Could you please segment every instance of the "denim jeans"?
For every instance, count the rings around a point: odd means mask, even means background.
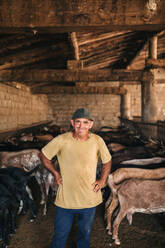
[[[78,229],[77,248],[89,248],[90,244],[90,235],[94,218],[95,217],[96,207],[91,208],[79,209],[66,209],[58,207],[56,207],[56,213],[54,225],[54,235],[51,244],[50,248],[65,248],[66,243],[69,233],[71,229],[75,214],[79,215],[78,216]]]

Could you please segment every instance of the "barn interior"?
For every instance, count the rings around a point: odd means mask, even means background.
[[[0,150],[6,149],[6,143],[12,150],[16,148],[40,148],[53,137],[47,136],[45,140],[34,143],[35,139],[46,133],[47,127],[54,130],[48,134],[54,135],[70,130],[70,120],[74,111],[78,108],[85,107],[90,110],[94,118],[93,131],[103,136],[108,145],[109,138],[115,142],[119,140],[118,136],[106,135],[105,130],[118,130],[122,127],[127,130],[139,138],[137,142],[147,142],[151,140],[164,146],[165,140],[165,106],[164,102],[165,90],[165,0],[55,0],[30,0],[26,1],[20,0],[0,0],[0,7],[0,136]],[[19,230],[19,236],[13,236],[11,247],[22,248],[22,239],[26,243],[24,247],[41,248],[48,248],[48,244],[44,236],[40,236],[41,231],[46,234],[50,242],[52,233],[53,223],[49,224],[55,210],[50,207],[46,220],[40,212],[40,218],[33,227],[27,224],[26,215],[23,220],[25,231]],[[149,225],[147,217],[135,217],[137,225],[136,234],[137,243],[135,244],[131,238],[124,243],[122,247],[138,247],[143,244],[143,248],[163,248],[165,243],[164,234],[164,227],[157,228],[157,219],[149,219]],[[109,247],[109,238],[104,230],[101,205],[101,211],[99,208],[93,235],[92,248]],[[123,241],[128,230],[134,232],[134,227],[128,227],[122,230],[121,235]],[[25,139],[18,144],[17,138],[29,133],[27,140],[31,142],[26,144]],[[146,218],[143,224],[144,229],[150,228],[145,234],[140,231],[142,222]],[[135,144],[138,139],[128,140],[129,145]],[[29,239],[28,232],[33,229],[33,238]],[[144,241],[143,234],[147,235],[148,239]],[[34,133],[39,136],[31,137]],[[155,233],[159,238],[155,240]],[[104,236],[104,244],[101,240]]]
[[[0,89],[0,111],[1,115],[0,124],[1,137],[9,135],[14,131],[53,121],[58,125],[68,129],[70,120],[75,109],[79,107],[87,107],[93,114],[95,121],[94,130],[105,126],[115,127],[121,124],[122,119],[131,121],[129,126],[137,122],[144,135],[163,139],[164,122],[165,118],[164,97],[165,34],[164,29],[165,2],[160,0],[118,1],[61,1],[55,1],[48,0],[43,3],[38,0],[25,2],[20,0],[1,1],[0,10],[1,15],[0,24]]]

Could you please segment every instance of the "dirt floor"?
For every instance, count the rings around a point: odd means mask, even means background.
[[[135,214],[133,217],[133,224],[130,226],[125,218],[120,225],[119,236],[121,243],[120,248],[165,248],[165,215],[163,214],[150,215],[142,214]],[[32,224],[28,221],[29,216],[28,212],[27,215],[18,217],[18,228],[14,236],[10,238],[9,248],[48,248],[53,234],[53,228],[55,212],[55,207],[51,201],[49,201],[48,211],[46,216],[42,216],[42,207],[38,205],[38,212],[36,220]],[[105,229],[104,217],[104,206],[103,204],[97,207],[96,216],[91,237],[91,248],[104,248],[117,247],[113,242],[111,238],[107,233]],[[68,240],[67,244],[67,248],[72,248],[73,241],[76,239],[77,227],[76,221],[75,221]]]

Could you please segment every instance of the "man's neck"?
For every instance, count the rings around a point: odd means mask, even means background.
[[[89,131],[86,135],[82,136],[80,136],[74,132],[73,133],[73,138],[77,139],[75,140],[85,141],[89,139],[90,135]]]

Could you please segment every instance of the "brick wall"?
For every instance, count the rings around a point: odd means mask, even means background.
[[[83,94],[81,95],[65,95],[61,94],[53,95],[48,95],[48,97],[44,95],[32,95],[27,87],[18,85],[18,88],[9,86],[8,85],[0,84],[0,131],[8,129],[18,128],[26,125],[30,125],[42,121],[53,119],[55,123],[64,127],[69,128],[70,124],[69,120],[70,120],[74,111],[78,108],[83,107],[87,107],[92,113],[95,120],[94,129],[97,129],[103,126],[112,126],[114,127],[120,125],[119,119],[117,118],[121,116],[120,110],[121,108],[121,97],[118,95],[112,95],[108,94],[102,95],[95,94],[87,95]],[[131,116],[135,118],[141,116],[141,85],[139,84],[132,85],[127,83],[124,87],[131,93]],[[158,115],[158,120],[165,120],[165,106],[164,102],[165,88],[165,84],[160,84],[156,87],[158,98],[157,97]]]
[[[132,84],[130,85],[128,84],[124,86],[128,91],[129,92],[131,93],[131,114],[132,118],[139,117],[141,116],[141,86],[140,84],[136,84],[132,85]]]
[[[32,95],[26,86],[21,86],[21,84],[17,84],[17,88],[2,84],[0,84],[0,131],[21,127],[25,125],[29,125],[38,122],[42,121],[47,120],[47,97],[44,95]]]
[[[77,108],[86,107],[91,111],[95,121],[94,125],[94,129],[97,129],[103,126],[110,126],[115,127],[121,124],[118,118],[121,116],[121,99],[120,95],[112,95],[108,94],[100,95],[96,94],[96,95],[91,94],[91,95],[87,94],[77,95],[65,95],[60,94],[56,95],[48,95],[49,108],[48,117],[50,119],[54,119],[57,124],[67,128],[69,128],[70,124],[69,120],[71,119],[73,113]],[[125,85],[125,87],[131,94],[131,116],[141,116],[141,85]]]
[[[50,95],[48,98],[49,103],[52,108],[51,114],[55,120],[57,124],[67,128],[70,126],[70,120],[74,111],[78,108],[85,107],[87,107],[91,112],[95,121],[94,128],[95,129],[99,128],[102,126],[115,126],[119,125],[119,121],[118,117],[120,116],[120,96],[114,95],[80,95],[64,95],[61,94],[57,95]],[[51,118],[51,116],[48,117]]]
[[[21,127],[25,125],[29,125],[41,121],[53,119],[57,125],[61,125],[63,127],[69,128],[70,124],[70,120],[74,111],[78,108],[83,107],[87,107],[91,111],[95,121],[94,125],[94,129],[97,129],[103,126],[110,126],[115,127],[121,124],[118,118],[121,116],[120,110],[121,108],[121,97],[118,95],[112,95],[108,94],[102,95],[95,94],[87,95],[84,94],[80,95],[65,95],[61,94],[53,95],[48,95],[48,97],[44,95],[32,95],[27,87],[17,88],[1,84],[0,85],[0,131],[8,129],[17,128]],[[131,116],[141,116],[141,100],[140,85],[125,85],[125,87],[131,94]]]

